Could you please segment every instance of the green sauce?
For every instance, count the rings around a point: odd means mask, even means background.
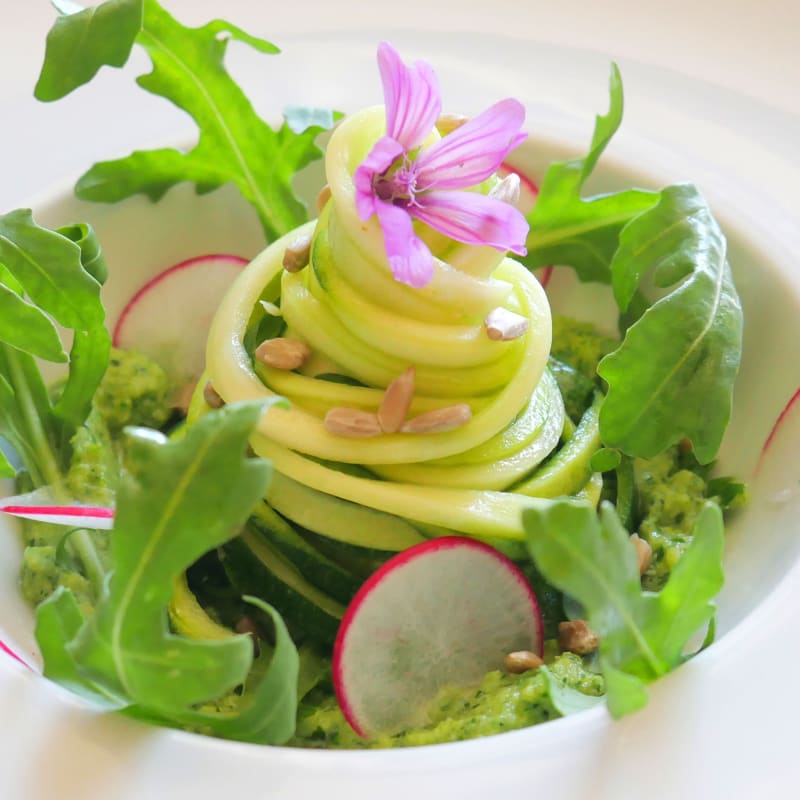
[[[101,505],[113,505],[115,483],[120,467],[121,452],[119,437],[125,425],[162,426],[172,413],[168,403],[169,383],[166,375],[160,367],[139,353],[113,350],[108,368],[95,397],[93,408],[85,425],[71,439],[72,455],[65,483],[67,493],[78,502]],[[43,601],[60,585],[73,590],[85,614],[92,611],[92,595],[89,584],[60,544],[70,530],[61,526],[38,522],[23,522],[22,529],[25,546],[20,574],[20,587],[24,598],[34,606]],[[108,532],[92,531],[91,536],[99,558],[107,564],[110,556]]]
[[[678,448],[672,448],[652,459],[646,460],[638,459],[634,460],[634,473],[641,517],[638,534],[649,543],[653,550],[650,564],[643,577],[643,588],[653,591],[660,590],[692,540],[692,533],[698,515],[707,501],[707,483],[701,475],[680,465]]]
[[[145,356],[133,351],[122,351],[114,349],[111,354],[108,368],[94,399],[94,407],[103,419],[112,436],[116,436],[125,426],[134,425],[156,428],[161,428],[168,420],[171,412],[169,400],[170,387],[168,378],[162,368]]]
[[[537,669],[518,675],[505,674],[499,671],[489,671],[479,686],[466,688],[450,687],[443,689],[428,709],[428,721],[426,725],[396,734],[363,739],[350,728],[332,695],[317,694],[318,705],[312,706],[313,694],[301,708],[296,735],[288,744],[303,747],[342,748],[346,749],[404,747],[466,740],[531,726],[560,716],[549,697],[544,677]],[[569,686],[587,695],[598,696],[604,692],[602,677],[585,669],[581,658],[571,653],[565,653],[555,658],[549,666],[552,672]]]

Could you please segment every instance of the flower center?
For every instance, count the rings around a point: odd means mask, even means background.
[[[402,160],[395,162],[387,171],[380,175],[375,175],[373,179],[373,186],[375,194],[381,200],[405,207],[415,204],[415,195],[418,190],[416,183],[416,171],[408,156],[403,156]]]

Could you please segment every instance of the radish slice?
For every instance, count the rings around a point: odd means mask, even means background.
[[[504,162],[498,171],[498,173],[502,178],[511,173],[516,174],[520,180],[520,200],[518,204],[519,210],[526,216],[532,210],[539,193],[538,185],[529,177],[512,165]],[[552,275],[553,267],[550,265],[536,271],[537,278],[542,286],[546,287]]]
[[[47,489],[0,499],[0,512],[26,519],[67,526],[103,530],[110,530],[113,526],[114,510],[111,508],[78,504],[62,504],[54,503]]]
[[[363,584],[345,613],[334,644],[333,679],[338,701],[348,722],[359,735],[368,736],[426,723],[425,709],[443,686],[476,686],[487,671],[502,668],[505,654],[519,650],[543,653],[543,624],[537,599],[523,574],[512,562],[485,543],[462,537],[442,537],[413,546],[389,560]]]
[[[31,666],[15,652],[9,647],[0,639],[0,651],[5,653],[32,671],[33,669]]]
[[[176,387],[181,387],[196,382],[204,368],[206,334],[221,298],[248,261],[236,255],[212,254],[187,260],[173,266],[153,278],[138,291],[123,309],[113,333],[114,346],[136,350],[148,356],[165,369]]]
[[[792,397],[788,402],[776,420],[762,448],[761,455],[762,459],[774,441],[777,431],[782,427],[793,408],[800,408],[800,388],[798,388]]]

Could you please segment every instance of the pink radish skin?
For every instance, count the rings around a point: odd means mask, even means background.
[[[204,369],[206,333],[221,298],[248,261],[240,256],[227,254],[210,254],[183,261],[158,274],[137,291],[124,308],[114,329],[112,338],[115,346],[139,351],[163,366],[177,388],[196,381]]]
[[[33,671],[33,668],[16,653],[1,640],[0,641],[0,651],[5,653],[17,661],[24,666]]]
[[[61,525],[102,530],[110,530],[113,526],[114,510],[110,508],[77,504],[68,505],[45,503],[41,502],[43,495],[41,490],[37,492],[0,499],[0,512],[26,519]]]
[[[348,607],[338,631],[333,654],[333,682],[339,704],[347,721],[360,736],[369,736],[425,723],[424,710],[442,686],[476,686],[488,671],[502,668],[505,654],[520,649],[543,654],[543,623],[536,595],[516,565],[489,545],[466,537],[445,537],[418,544],[390,559],[367,580]]]
[[[534,205],[539,193],[538,185],[528,176],[509,163],[504,162],[501,166],[498,172],[501,177],[511,173],[516,174],[520,180],[520,195],[519,210],[526,215],[530,212]],[[537,271],[537,276],[543,288],[546,287],[552,275],[553,267],[547,266]]]
[[[776,420],[762,448],[759,461],[759,467],[764,457],[772,444],[778,431],[787,418],[789,414],[795,407],[800,408],[800,389],[799,387],[786,405]]]

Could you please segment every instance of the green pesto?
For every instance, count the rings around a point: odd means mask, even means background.
[[[92,591],[88,580],[81,574],[59,563],[57,559],[57,547],[49,545],[29,545],[24,550],[20,578],[21,593],[26,601],[35,606],[51,595],[60,585],[73,591],[83,614],[88,614],[93,610]],[[66,532],[61,528],[61,536]]]
[[[646,590],[656,591],[662,588],[670,574],[690,543],[695,522],[707,499],[707,483],[697,472],[681,467],[678,448],[672,448],[649,460],[638,459],[634,461],[635,480],[641,518],[639,533],[652,547],[653,552],[650,564],[643,577],[643,585]]]
[[[296,746],[354,749],[414,746],[466,740],[531,726],[560,716],[549,697],[545,679],[537,669],[518,675],[511,675],[496,671],[489,672],[478,687],[464,688],[452,687],[443,689],[428,709],[429,722],[424,726],[392,735],[383,735],[364,740],[350,728],[332,695],[323,695],[314,707],[308,702],[302,705],[295,736],[288,744]],[[598,696],[605,690],[600,676],[585,669],[581,658],[570,652],[556,657],[550,665],[551,671],[569,686],[589,695]]]
[[[123,351],[112,349],[108,368],[94,399],[94,406],[104,420],[112,436],[116,436],[126,426],[135,425],[160,429],[168,420],[171,412],[169,398],[171,388],[166,374],[163,369],[145,356],[134,351]]]
[[[614,338],[600,334],[593,324],[554,314],[553,321],[551,357],[570,366],[592,380],[596,380],[596,368],[601,358],[618,346],[619,342]]]
[[[92,410],[85,424],[77,430],[70,442],[72,453],[69,468],[64,478],[64,485],[70,497],[82,503],[112,506],[114,499],[114,489],[122,455],[119,437],[123,427],[129,425],[161,426],[169,418],[171,411],[168,401],[169,384],[166,375],[161,368],[141,354],[113,349],[108,369],[96,394]],[[86,578],[81,574],[65,548],[58,546],[70,530],[62,526],[26,521],[21,526],[25,546],[20,573],[20,586],[24,598],[34,606],[46,599],[60,584],[72,589],[85,613],[91,611],[91,592]],[[108,532],[91,530],[92,541],[100,559],[108,565],[110,558]]]

